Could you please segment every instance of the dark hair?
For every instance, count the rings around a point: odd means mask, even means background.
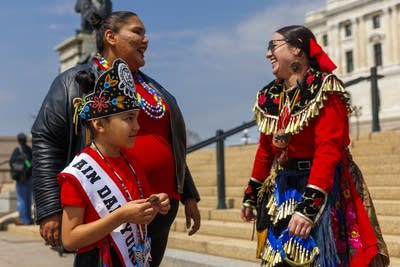
[[[25,144],[27,140],[27,136],[23,133],[19,133],[17,136],[17,141],[21,144]]]
[[[76,73],[75,78],[75,79],[79,86],[80,91],[84,94],[88,94],[93,92],[95,85],[96,78],[93,72],[86,70],[81,70]],[[91,121],[85,121],[81,124],[89,130],[90,138],[91,139],[93,139],[95,135],[94,134],[95,132],[90,122]],[[107,117],[103,118],[106,122],[110,119]]]
[[[110,13],[107,17],[103,18],[97,13],[93,13],[90,18],[89,21],[95,32],[96,44],[98,52],[101,53],[104,51],[104,34],[106,30],[111,30],[115,32],[118,32],[122,25],[126,24],[129,18],[137,15],[136,13],[128,11],[117,11]]]
[[[313,33],[307,28],[303,26],[299,25],[289,25],[291,26],[286,26],[276,31],[278,33],[284,36],[289,44],[302,50],[306,55],[309,60],[310,64],[312,68],[320,69],[319,65],[315,59],[310,57],[310,39],[314,39],[315,41],[315,37]]]
[[[92,72],[84,70],[77,72],[75,78],[79,86],[80,91],[85,94],[89,94],[90,93],[94,90],[95,82],[95,76]]]

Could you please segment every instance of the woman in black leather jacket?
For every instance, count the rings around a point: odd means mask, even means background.
[[[59,195],[59,186],[56,179],[57,174],[68,164],[75,155],[85,144],[85,129],[74,120],[74,114],[73,99],[81,95],[75,76],[78,71],[86,69],[98,74],[107,68],[107,62],[112,62],[116,58],[122,58],[127,62],[134,76],[140,76],[144,86],[150,85],[148,90],[158,96],[164,105],[164,109],[159,111],[164,112],[169,120],[168,136],[173,157],[172,161],[175,179],[175,189],[181,201],[185,206],[185,214],[188,222],[187,227],[191,227],[189,235],[194,234],[200,228],[200,215],[197,205],[200,198],[190,173],[186,165],[186,136],[184,120],[174,97],[159,84],[138,69],[145,64],[144,53],[147,48],[148,40],[145,34],[145,29],[137,14],[130,12],[113,12],[103,20],[95,14],[92,23],[96,31],[96,42],[99,54],[95,57],[91,63],[76,66],[60,74],[53,82],[40,110],[32,129],[33,165],[33,189],[36,212],[36,220],[40,225],[40,233],[48,245],[55,246],[60,245],[61,209]],[[167,242],[169,229],[175,217],[180,201],[171,201],[172,207],[168,215],[156,218],[149,227],[149,231],[152,238],[152,253],[153,257],[152,266],[158,266],[163,256]],[[139,21],[140,27],[135,26],[131,21]],[[150,118],[156,117],[150,114]],[[145,116],[145,112],[141,113]]]

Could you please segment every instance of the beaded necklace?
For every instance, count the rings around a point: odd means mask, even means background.
[[[150,104],[136,89],[137,98],[141,108],[146,114],[152,118],[157,119],[161,119],[165,115],[166,109],[165,105],[162,100],[162,97],[158,91],[147,84],[144,80],[138,72],[133,78],[138,81],[149,95],[152,96],[156,103],[155,105]],[[99,68],[99,69],[103,71],[108,69],[109,67],[108,61],[103,57],[98,54],[94,58],[94,62]]]
[[[132,201],[133,199],[128,189],[127,188],[125,183],[118,173],[116,172],[110,163],[107,159],[101,152],[94,141],[92,141],[92,148],[94,148],[100,157],[114,174],[118,179],[128,199],[128,201]],[[122,152],[120,153],[125,162],[128,166],[138,188],[140,198],[144,198],[144,195],[143,188],[139,180],[133,167],[127,159],[125,155]],[[138,224],[138,226],[140,233],[141,241],[145,241],[145,235],[147,232],[147,225],[142,225]]]
[[[137,80],[139,82],[149,95],[153,96],[154,99],[156,103],[155,105],[150,104],[145,98],[138,93],[137,96],[138,102],[139,102],[142,109],[147,115],[155,119],[159,119],[163,117],[165,114],[166,109],[165,106],[162,101],[162,97],[160,95],[156,90],[148,85],[140,75],[141,74],[138,74],[134,76]]]

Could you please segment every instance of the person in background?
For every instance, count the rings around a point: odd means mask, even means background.
[[[132,76],[126,63],[120,59],[116,59],[108,70],[100,75],[96,82],[93,73],[85,71],[78,72],[76,78],[86,96],[73,99],[74,106],[79,119],[90,132],[90,142],[58,176],[61,190],[61,201],[63,209],[62,228],[62,241],[65,248],[77,252],[74,263],[74,267],[121,266],[140,266],[148,266],[151,261],[151,241],[147,232],[147,225],[155,216],[159,212],[165,215],[169,209],[169,200],[165,192],[149,196],[151,192],[138,161],[125,155],[124,149],[133,146],[139,127],[137,120],[139,109]]]
[[[28,225],[33,223],[32,214],[32,182],[31,178],[32,174],[32,151],[31,147],[27,143],[27,138],[24,133],[20,133],[17,135],[17,139],[19,146],[14,149],[10,157],[9,163],[11,172],[11,176],[14,181],[16,181],[16,188],[17,206],[19,217],[16,221],[16,225]]]
[[[317,42],[313,33],[304,26],[293,25],[282,28],[273,33],[266,56],[272,65],[272,72],[276,79],[267,85],[257,93],[257,100],[253,108],[260,133],[259,145],[255,157],[252,174],[244,193],[241,216],[244,221],[256,220],[258,239],[257,255],[261,260],[261,266],[387,266],[389,262],[387,251],[373,207],[362,202],[366,200],[371,203],[367,188],[359,170],[352,159],[348,149],[349,141],[349,130],[348,115],[351,110],[349,96],[342,83],[332,72],[336,67]],[[256,206],[257,217],[253,214]]]
[[[136,138],[135,146],[126,153],[127,157],[136,156],[143,164],[149,184],[153,191],[167,193],[170,199],[171,210],[165,215],[158,214],[148,227],[149,234],[152,239],[152,259],[151,266],[159,266],[164,254],[168,238],[169,230],[176,215],[180,201],[185,205],[186,225],[189,230],[189,235],[196,233],[200,227],[200,215],[197,204],[200,199],[198,192],[186,164],[186,132],[183,118],[175,98],[157,82],[139,70],[145,63],[144,55],[148,45],[145,27],[137,14],[127,11],[117,11],[104,18],[94,14],[91,20],[95,33],[98,53],[89,64],[77,66],[59,75],[54,81],[43,103],[32,129],[33,147],[33,171],[34,193],[37,221],[40,225],[40,232],[45,241],[52,246],[60,245],[60,236],[61,208],[59,194],[59,186],[55,176],[66,166],[83,146],[86,134],[84,129],[79,126],[74,119],[74,110],[70,108],[73,98],[82,96],[74,77],[79,70],[91,70],[97,75],[107,70],[116,58],[121,58],[127,63],[133,76],[140,106],[142,111],[138,119],[141,128]]]

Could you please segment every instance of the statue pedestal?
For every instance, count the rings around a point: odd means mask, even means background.
[[[73,37],[67,39],[54,48],[55,50],[59,52],[60,72],[62,72],[74,66],[79,63],[82,63],[86,61],[95,54],[96,50],[97,52],[94,36],[90,33],[84,33],[82,32],[77,34]]]

